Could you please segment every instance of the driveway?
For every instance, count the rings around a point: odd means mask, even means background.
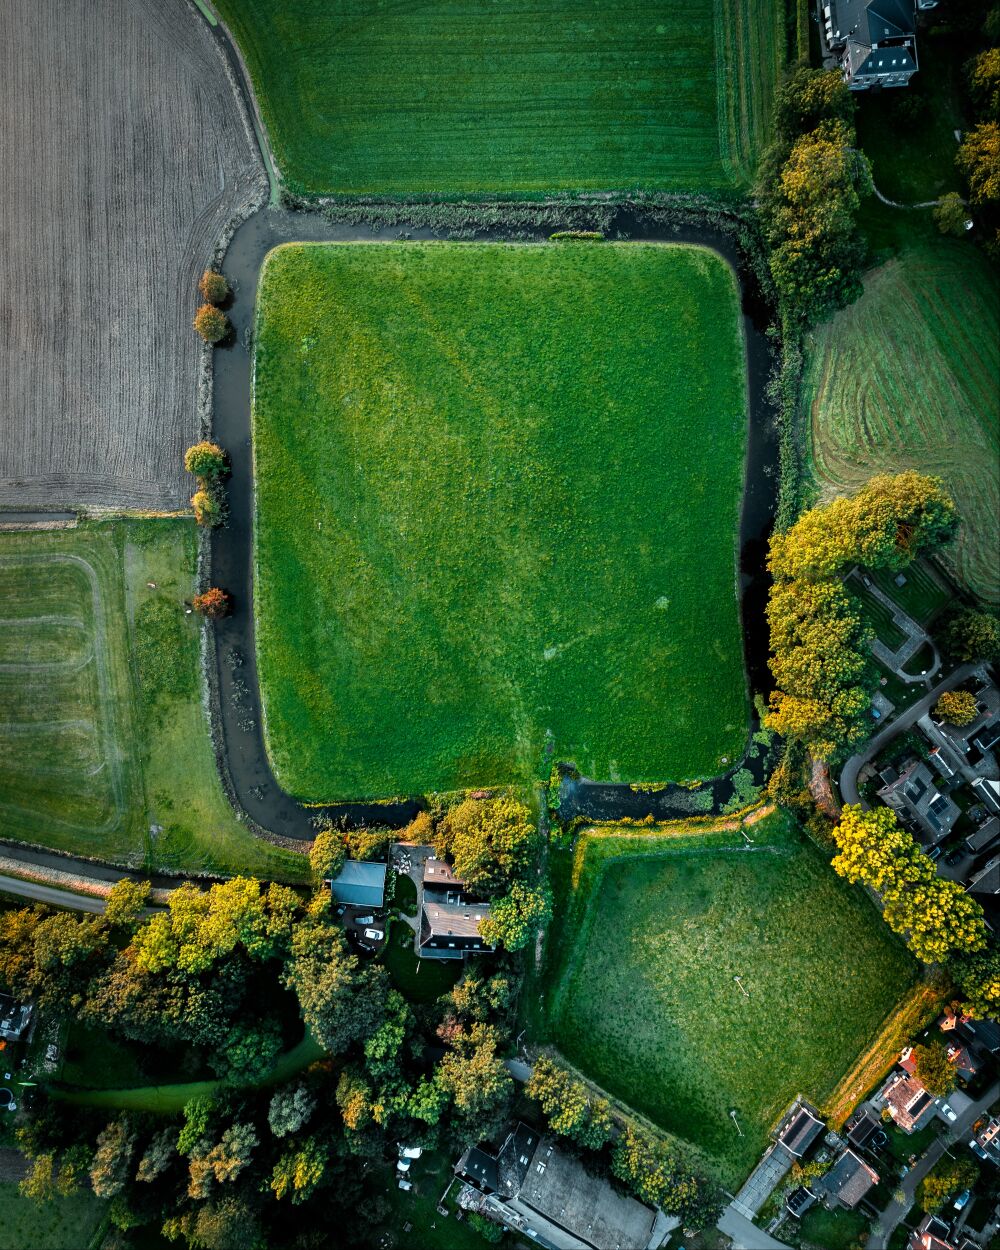
[[[730,1238],[736,1250],[789,1250],[785,1244],[776,1240],[754,1224],[739,1212],[731,1204],[724,1209],[716,1226],[718,1230]]]
[[[892,739],[912,726],[930,709],[944,691],[953,689],[969,678],[982,666],[978,663],[968,663],[959,668],[939,683],[926,695],[871,738],[861,752],[850,758],[843,766],[839,779],[840,790],[844,804],[859,804],[866,809],[870,806],[861,799],[857,786],[859,773]]]
[[[965,1137],[974,1123],[992,1104],[1000,1095],[1000,1082],[995,1082],[983,1096],[968,1109],[943,1136],[936,1139],[917,1163],[902,1180],[900,1187],[904,1195],[903,1202],[894,1201],[883,1211],[868,1240],[865,1250],[885,1250],[893,1231],[914,1202],[917,1186],[942,1156],[948,1146]]]

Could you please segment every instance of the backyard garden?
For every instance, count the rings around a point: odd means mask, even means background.
[[[256,476],[255,611],[267,748],[282,787],[303,799],[318,802],[517,782],[548,773],[547,750],[597,779],[658,781],[715,775],[743,753],[748,710],[734,569],[747,417],[737,286],[731,270],[714,252],[692,246],[574,244],[287,245],[269,254],[258,299],[253,419]]]

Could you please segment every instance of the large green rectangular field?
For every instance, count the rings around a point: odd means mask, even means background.
[[[746,187],[767,137],[771,101],[785,53],[784,0],[620,0],[611,6],[598,0],[349,0],[217,0],[217,6],[242,49],[274,153],[290,186],[309,193],[428,195],[539,193],[580,190],[707,190]]]
[[[433,244],[289,245],[273,251],[265,263],[258,303],[253,424],[256,475],[255,608],[267,746],[283,787],[314,802],[523,781],[539,773],[547,740],[557,756],[602,779],[661,780],[713,775],[742,752],[746,731],[746,698],[736,585],[736,545],[746,432],[744,357],[736,279],[716,253],[690,246]]]
[[[557,944],[545,972],[547,1036],[580,1071],[661,1127],[701,1149],[725,1185],[736,1186],[747,1176],[766,1143],[768,1131],[798,1093],[822,1106],[913,981],[917,966],[863,893],[836,876],[820,851],[779,812],[746,828],[752,845],[734,828],[677,825],[642,833],[605,828],[581,835],[570,871],[555,872],[565,883],[552,931]],[[729,1111],[736,1110],[744,1136],[738,1136]]]

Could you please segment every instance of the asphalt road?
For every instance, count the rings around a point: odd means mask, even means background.
[[[962,666],[935,686],[932,690],[909,709],[894,719],[868,741],[863,751],[850,758],[844,765],[839,778],[840,791],[845,804],[859,804],[866,809],[869,805],[861,799],[857,786],[858,775],[863,767],[874,758],[896,736],[910,727],[932,707],[941,693],[954,688],[970,677],[981,665],[977,663],[969,663]]]
[[[79,894],[53,887],[0,874],[0,891],[25,898],[59,907],[103,914],[106,904],[103,898]]]

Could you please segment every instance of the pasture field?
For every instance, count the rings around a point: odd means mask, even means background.
[[[0,823],[4,836],[133,866],[211,872],[245,872],[299,879],[306,875],[302,858],[256,840],[235,817],[218,780],[202,698],[197,618],[184,614],[184,600],[194,593],[195,537],[193,521],[181,519],[84,524],[73,530],[0,533]]]
[[[255,613],[267,748],[283,787],[316,802],[526,781],[543,769],[546,745],[591,777],[640,781],[714,775],[741,754],[746,738],[746,693],[735,583],[735,554],[746,432],[744,359],[735,277],[717,255],[702,248],[623,244],[329,244],[281,246],[266,261],[258,302],[253,420],[256,476]]]
[[[625,830],[609,827],[588,831],[578,840],[569,869],[555,873],[560,899],[551,933],[557,936],[544,973],[547,1019],[541,1030],[580,1071],[664,1129],[698,1147],[726,1185],[735,1186],[747,1175],[766,1143],[768,1131],[797,1093],[823,1105],[913,982],[917,966],[863,893],[834,875],[821,852],[779,811],[746,828],[754,844],[749,848],[733,822]],[[736,1109],[745,1136],[738,1137],[728,1113]]]
[[[108,1204],[96,1198],[88,1188],[70,1197],[57,1196],[43,1205],[21,1195],[16,1181],[0,1181],[0,1228],[4,1250],[65,1250],[72,1246],[84,1250],[94,1242],[105,1217]]]
[[[312,194],[463,195],[599,190],[720,190],[746,187],[767,139],[771,102],[786,52],[783,0],[626,0],[610,9],[596,0],[490,3],[485,0],[430,0],[419,5],[349,0],[218,0],[218,7],[244,53],[274,154],[290,187]]]
[[[863,297],[812,331],[803,388],[816,474],[827,496],[854,491],[873,474],[911,468],[942,477],[955,499],[964,521],[958,538],[942,557],[955,577],[987,603],[1000,603],[1000,572],[995,555],[1000,544],[1000,430],[996,417],[996,397],[1000,390],[1000,283],[975,249],[961,242],[939,239],[909,250],[866,276]]]

